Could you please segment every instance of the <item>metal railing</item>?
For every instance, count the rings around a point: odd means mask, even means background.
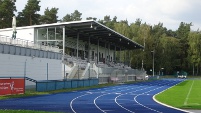
[[[8,36],[0,35],[0,43],[5,44],[18,46],[25,47],[29,48],[42,50],[47,51],[60,52],[60,51],[59,47],[55,46],[51,46],[47,45],[47,46],[37,43],[35,43],[32,41],[20,39],[19,38],[13,39],[12,38]]]

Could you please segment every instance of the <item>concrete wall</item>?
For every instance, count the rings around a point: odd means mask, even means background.
[[[62,65],[61,60],[52,59],[42,58],[34,58],[26,56],[22,56],[7,54],[0,54],[0,76],[7,77],[21,77],[25,76],[36,80],[47,80],[47,75],[49,80],[54,80],[63,79],[63,76],[61,71],[62,69]],[[48,71],[48,75],[47,74]]]
[[[0,44],[0,77],[26,77],[24,76],[37,80],[54,80],[63,79],[64,77],[63,73],[62,72],[62,66],[61,53],[59,53],[48,51],[41,50],[23,47],[12,45],[4,44]],[[26,85],[34,85],[34,83],[32,82],[26,81]]]

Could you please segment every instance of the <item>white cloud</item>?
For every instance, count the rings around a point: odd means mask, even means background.
[[[111,19],[112,18],[116,15],[118,20],[123,20],[127,19],[130,22],[134,22],[138,18],[142,19],[143,22],[146,22],[152,25],[157,24],[161,22],[165,24],[163,25],[169,29],[173,29],[174,30],[178,28],[180,23],[181,22],[185,22],[190,23],[191,21],[194,25],[193,29],[195,30],[201,26],[201,21],[200,23],[201,17],[201,11],[200,13],[201,7],[201,1],[199,0],[114,0],[61,0],[41,0],[40,5],[41,5],[41,9],[40,14],[43,14],[45,8],[50,7],[48,8],[54,7],[59,8],[59,10],[58,15],[60,19],[67,14],[73,13],[75,9],[82,13],[82,18],[85,19],[90,16],[95,17],[102,20],[105,15],[110,15]],[[16,3],[18,11],[21,11],[24,7],[27,2],[27,0],[17,0],[17,3]]]

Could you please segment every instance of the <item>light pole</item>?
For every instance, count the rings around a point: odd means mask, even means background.
[[[153,52],[153,65],[152,68],[153,66],[152,72],[153,70],[153,78],[154,76],[154,55],[155,51],[154,50],[150,52]]]
[[[162,71],[161,74],[163,77],[163,69],[165,68],[161,68]]]

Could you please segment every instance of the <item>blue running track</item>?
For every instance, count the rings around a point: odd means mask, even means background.
[[[159,104],[152,99],[154,95],[183,81],[184,80],[178,79],[164,79],[150,82],[144,82],[133,84],[120,85],[116,86],[94,89],[78,91],[61,93],[47,95],[30,97],[11,99],[4,100],[0,100],[0,109],[10,109],[17,110],[21,109],[26,110],[34,110],[59,112],[70,113],[184,113],[186,112],[177,109],[173,109]]]

